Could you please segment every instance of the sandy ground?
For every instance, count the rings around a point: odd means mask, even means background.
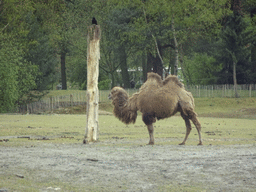
[[[65,191],[60,183],[65,183],[83,191],[170,191],[170,189],[185,191],[226,191],[256,191],[256,145],[240,145],[216,146],[212,145],[204,146],[154,145],[156,146],[143,145],[149,140],[138,140],[134,141],[122,139],[114,139],[110,141],[100,142],[87,145],[80,144],[58,144],[42,143],[39,145],[23,147],[0,147],[0,175],[4,175],[8,176],[15,175],[21,179],[33,179],[37,182],[55,183],[52,181],[59,181],[59,185],[52,185],[41,187],[37,191]],[[0,189],[6,189],[6,191],[13,191],[5,186],[0,186]],[[160,141],[160,139],[156,139],[156,143]]]

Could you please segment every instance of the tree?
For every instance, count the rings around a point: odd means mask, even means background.
[[[247,26],[248,26],[243,17],[238,11],[234,11],[231,15],[227,17],[227,20],[220,35],[221,39],[220,46],[223,49],[218,49],[221,51],[219,55],[222,56],[217,60],[222,60],[223,65],[223,69],[219,72],[220,78],[218,82],[221,83],[229,83],[233,82],[236,87],[236,83],[245,83],[249,82],[249,76],[248,72],[249,66],[249,61],[250,51],[248,45],[250,41],[250,32],[246,31]],[[223,54],[223,52],[226,53],[227,54]]]
[[[111,88],[115,86],[116,85],[115,81],[116,81],[115,75],[116,77],[117,70],[120,66],[120,63],[119,63],[115,53],[115,49],[113,49],[114,45],[113,41],[111,41],[109,37],[110,37],[109,31],[105,28],[106,32],[105,31],[105,35],[102,36],[101,51],[101,55],[102,55],[99,68],[107,74],[105,75],[109,75],[111,80]]]
[[[222,65],[216,66],[218,65],[214,65],[216,61],[214,57],[209,55],[206,53],[193,53],[193,56],[185,56],[184,59],[185,64],[186,62],[186,67],[184,70],[185,75],[187,79],[188,84],[204,85],[211,84],[215,84],[217,81],[217,77],[216,79],[215,73],[221,70]]]
[[[21,45],[10,38],[10,36],[4,34],[0,34],[0,58],[1,56],[0,65],[0,112],[5,112],[14,108],[16,104],[28,99],[27,96],[31,89],[36,89],[35,76],[36,78],[38,68],[31,63],[24,60],[24,52],[20,49]]]
[[[128,39],[126,35],[132,31],[132,29],[129,24],[134,16],[136,16],[137,12],[131,9],[125,8],[126,7],[121,7],[112,10],[110,15],[106,22],[107,23],[109,32],[106,37],[111,41],[112,49],[114,52],[114,57],[116,57],[119,64],[121,70],[122,80],[125,88],[130,88],[130,77],[128,71],[128,59],[131,48],[131,44]]]
[[[166,50],[172,49],[175,50],[175,57],[176,69],[179,58],[180,47],[177,45],[181,46],[188,43],[187,42],[190,38],[195,42],[197,38],[204,36],[208,37],[216,35],[221,26],[221,22],[222,16],[228,12],[228,8],[226,8],[226,1],[219,0],[217,1],[197,1],[197,2],[188,0],[182,1],[172,1],[168,0],[160,1],[155,1],[151,0],[147,1],[136,0],[130,1],[120,1],[112,0],[113,3],[137,11],[137,15],[132,20],[129,24],[133,30],[126,34],[130,41],[138,46],[139,43],[144,45],[144,49],[147,53],[147,68],[144,64],[144,69],[149,69],[153,68],[153,71],[162,75],[163,69],[168,66],[169,58],[170,54]],[[142,47],[136,46],[140,48]]]
[[[39,73],[36,79],[37,90],[41,91],[51,89],[54,82],[56,82],[58,77],[56,69],[58,62],[53,45],[50,44],[49,32],[44,29],[43,24],[43,18],[38,9],[34,13],[30,12],[27,14],[26,19],[27,24],[30,26],[30,30],[27,35],[26,38],[28,42],[27,51],[25,59],[30,62],[37,65],[39,70]]]

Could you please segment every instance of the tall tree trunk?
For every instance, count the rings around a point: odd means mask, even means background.
[[[111,74],[111,82],[112,80],[111,85],[111,90],[115,85],[115,81],[114,72],[111,72],[110,76]]]
[[[143,81],[144,83],[147,79],[147,74],[149,71],[147,63],[147,61],[146,57],[145,52],[144,52],[141,57],[142,59],[142,65],[143,77]]]
[[[85,134],[84,138],[83,143],[86,144],[93,141],[97,141],[98,137],[98,132],[99,128],[98,123],[99,93],[98,88],[99,64],[100,54],[100,36],[101,38],[100,30],[100,26],[98,25],[93,25],[88,28],[87,45],[87,94],[87,110],[86,114],[87,116],[86,121],[87,121]]]
[[[252,45],[251,54],[252,69],[252,73],[256,73],[256,46],[254,45]],[[252,25],[256,26],[256,7],[252,7],[254,8],[251,8],[250,14],[251,18]],[[253,83],[256,83],[256,82],[255,78]]]
[[[62,88],[63,90],[67,90],[66,74],[65,60],[66,54],[65,50],[62,50],[61,55],[61,74]]]
[[[183,75],[183,79],[186,83],[188,85],[189,84],[189,80],[186,75],[185,70],[185,66],[183,56],[183,52],[182,45],[180,45],[180,61],[179,59],[180,63],[181,71]]]
[[[163,68],[161,60],[157,55],[155,59],[154,57],[155,62],[153,64],[153,72],[157,73],[158,74],[163,78]]]
[[[122,79],[124,84],[124,88],[130,88],[130,79],[128,71],[127,61],[127,57],[125,49],[125,46],[123,45],[121,45],[119,49],[120,52],[119,55],[121,66],[120,64]]]
[[[174,55],[173,50],[171,50],[170,53],[169,67],[171,70],[172,71],[170,71],[172,75],[174,75],[174,71],[175,61],[175,53]]]
[[[226,49],[231,55],[233,62],[233,79],[234,87],[235,97],[238,98],[239,96],[237,90],[237,84],[236,71],[237,59],[235,53],[230,51],[227,49]]]
[[[159,65],[159,61],[156,62],[158,63],[154,63],[153,70],[153,72],[158,73],[163,79],[163,69],[164,63],[161,55],[161,51],[160,48],[159,43],[154,35],[150,29],[151,28],[148,28],[154,41],[156,48],[156,52],[157,50],[158,59],[157,58],[157,57],[154,59],[157,59],[155,60],[160,60],[160,64]],[[143,5],[143,10],[146,24],[148,23],[146,13],[144,6]]]
[[[251,55],[252,69],[252,73],[255,73],[256,75],[256,46],[253,46],[251,50]],[[256,83],[256,79],[255,78],[253,83]]]
[[[163,68],[161,60],[158,56],[154,57],[151,53],[148,53],[147,56],[147,66],[150,67],[150,72],[152,67],[153,68],[153,72],[159,74],[162,78],[163,76]]]
[[[172,17],[172,25],[171,23],[172,27],[171,25],[172,29],[174,42],[175,48],[175,58],[174,71],[174,75],[177,75],[178,73],[178,65],[179,57],[178,53],[179,55],[178,46],[178,42],[177,42],[175,29],[174,22],[174,17]]]
[[[236,70],[236,63],[237,62],[233,61],[233,77],[234,87],[235,97],[238,98],[239,96],[237,90],[237,85]]]

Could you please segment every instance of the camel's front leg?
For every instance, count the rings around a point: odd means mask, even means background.
[[[154,145],[154,137],[153,132],[154,134],[154,129],[153,124],[149,124],[151,125],[147,125],[148,130],[150,139],[148,144],[150,145]]]

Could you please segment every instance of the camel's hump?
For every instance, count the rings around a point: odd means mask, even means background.
[[[147,75],[147,80],[155,80],[160,84],[162,84],[162,81],[161,76],[156,73],[152,72],[149,72]]]
[[[180,82],[177,76],[173,75],[169,75],[163,82],[163,85],[165,85],[171,82],[173,82],[179,86],[179,87],[184,88],[184,84]]]

